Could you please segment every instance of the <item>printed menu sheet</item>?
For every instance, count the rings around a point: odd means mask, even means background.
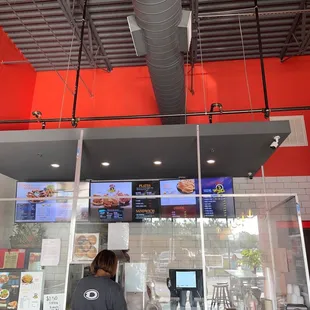
[[[23,269],[25,264],[25,253],[26,253],[25,249],[0,249],[0,269]]]
[[[2,271],[0,273],[0,309],[6,309],[10,310],[17,309],[18,305],[18,300],[20,285],[21,272]]]
[[[21,280],[19,296],[18,305],[18,310],[40,310],[40,307],[43,289],[43,272],[21,272]]]

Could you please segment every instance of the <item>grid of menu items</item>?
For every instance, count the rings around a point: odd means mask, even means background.
[[[44,182],[35,183],[17,182],[17,198],[26,199],[17,201],[16,205],[15,222],[23,223],[24,222],[67,222],[71,220],[73,190],[74,186],[74,182]],[[88,219],[88,200],[78,200],[77,217],[78,221]],[[81,182],[79,196],[88,196],[89,192],[89,182]],[[63,197],[63,199],[57,200],[52,198]]]
[[[86,234],[75,234],[74,247],[73,261],[91,261],[95,258],[99,251],[99,234],[88,234],[84,233]]]
[[[18,310],[40,310],[41,301],[42,297],[43,289],[43,272],[21,272],[21,281],[19,294],[18,305]]]
[[[128,222],[132,221],[132,201],[131,197],[132,189],[132,182],[102,182],[98,183],[91,183],[90,188],[90,194],[93,198],[90,205],[90,220],[95,222],[106,221],[123,221]]]
[[[199,217],[200,211],[198,198],[190,196],[192,194],[199,194],[199,185],[197,179],[184,179],[180,180],[166,180],[160,182],[160,193],[163,197],[161,199],[161,217],[186,218],[194,218]],[[202,197],[203,217],[215,217],[219,218],[234,217],[235,213],[234,201],[233,197],[220,197],[224,194],[233,194],[233,185],[232,178],[228,177],[221,178],[205,178],[201,180],[202,194],[212,195],[212,197]],[[175,197],[169,197],[169,195],[173,195]]]
[[[222,194],[233,194],[233,182],[232,178],[228,177],[223,177],[221,178],[205,178],[201,180],[202,194],[207,194],[214,195],[211,197],[202,197],[203,215],[204,217],[227,218],[235,217],[234,197],[221,197]],[[198,181],[196,179],[196,188],[199,188]],[[197,205],[199,206],[199,202]]]
[[[25,249],[0,249],[0,269],[23,269],[25,266],[25,259],[26,253]]]
[[[146,218],[155,218],[159,217],[159,198],[134,198],[133,201],[133,220],[137,221],[141,221]],[[159,181],[137,181],[132,183],[132,195],[137,196],[142,196],[159,195]]]
[[[20,286],[21,273],[20,272],[16,272],[6,271],[4,270],[0,272],[0,309],[17,309],[18,305],[18,302]]]
[[[163,197],[161,199],[161,217],[170,218],[195,218],[197,215],[197,202],[195,197],[191,197],[187,195],[195,194],[196,187],[194,179],[183,179],[181,180],[170,180],[160,181],[160,193]],[[178,196],[176,197],[164,197],[169,195]]]

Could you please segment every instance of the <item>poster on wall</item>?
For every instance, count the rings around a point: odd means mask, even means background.
[[[16,272],[6,271],[4,270],[0,272],[0,309],[17,309],[18,305],[18,302],[20,286],[21,273],[20,272]]]
[[[19,223],[28,222],[69,222],[71,219],[72,205],[72,201],[74,189],[74,182],[37,182],[35,183],[19,182],[17,184],[17,198],[21,198],[26,200],[20,200],[16,202],[15,222]],[[86,221],[88,218],[88,201],[82,199],[78,201],[77,212],[77,221]],[[89,192],[89,182],[81,182],[80,185],[79,196],[88,196]],[[65,197],[61,200],[52,199],[59,197]]]
[[[25,262],[26,250],[24,249],[0,249],[0,269],[23,269],[25,266]]]
[[[21,272],[21,279],[19,295],[18,304],[18,310],[40,310],[40,306],[42,297],[43,289],[43,272]]]
[[[141,221],[146,218],[159,218],[159,198],[134,198],[133,201],[133,221]],[[159,195],[160,191],[159,190],[159,181],[136,181],[132,183],[132,196],[140,196]]]
[[[41,261],[41,252],[37,252],[31,251],[29,253],[28,264],[28,268],[26,268],[30,271],[40,271],[42,270]]]
[[[84,233],[86,234],[75,234],[74,248],[73,261],[92,261],[96,256],[99,252],[99,234],[88,234]]]
[[[195,194],[196,186],[194,179],[183,179],[181,180],[170,180],[160,181],[160,193],[163,197],[161,199],[161,217],[171,218],[169,217],[178,218],[193,218],[197,217],[197,205],[195,197],[188,197],[189,194]],[[179,196],[175,198],[164,197],[163,196],[174,195]]]
[[[132,201],[131,197],[132,193],[132,182],[101,182],[99,183],[91,183],[90,188],[90,194],[93,198],[91,202],[90,209],[90,220],[94,222],[121,222],[123,221],[128,222],[132,221]]]

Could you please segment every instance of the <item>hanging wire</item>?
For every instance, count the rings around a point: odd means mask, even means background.
[[[33,3],[43,19],[45,23],[48,27],[53,36],[58,43],[60,47],[69,60],[71,60],[71,55],[72,51],[70,49],[70,54],[66,51],[62,44],[57,37],[57,36],[53,30],[49,23],[46,19],[40,8],[38,6],[35,0],[32,0]],[[80,75],[80,79],[82,83],[83,83],[89,94],[91,96],[93,95],[91,91],[88,87],[86,83]],[[75,1],[74,1],[72,10],[74,10],[75,6]],[[77,67],[72,64],[72,65],[75,69]],[[73,35],[74,33],[74,28],[73,30]]]
[[[187,56],[186,61],[187,65],[185,75],[185,91],[186,89],[185,96],[185,124],[187,124],[187,107],[188,91],[189,90],[188,87],[189,84],[188,79],[188,72],[187,74],[189,63],[189,51],[187,51]]]
[[[67,88],[71,93],[73,96],[74,94],[74,93],[72,89],[65,83],[65,81],[53,63],[49,58],[42,48],[40,46],[38,42],[33,36],[31,32],[22,20],[16,11],[12,6],[9,1],[10,0],[6,0],[6,2],[19,21],[24,27],[39,49],[45,57],[48,62],[49,62],[51,66],[54,70],[58,76],[65,84]]]
[[[75,35],[73,31],[72,36],[70,50],[68,61],[66,73],[66,79],[65,77],[66,84],[68,83],[68,79],[70,67],[72,52],[73,44]],[[58,126],[59,129],[61,126],[63,110],[65,100],[66,88],[65,86],[63,92],[61,107],[60,114],[60,116]]]
[[[92,101],[92,110],[91,108],[93,115],[96,108],[96,98],[97,100],[96,93],[96,87],[97,71],[99,69],[95,68],[94,71],[92,84],[91,89],[93,94]],[[96,59],[100,48],[98,47],[94,57]],[[95,122],[92,122],[92,126],[94,127],[95,126]]]
[[[246,81],[248,96],[249,101],[250,105],[251,112],[252,118],[252,120],[254,120],[253,107],[251,94],[249,82],[247,66],[246,58],[244,41],[242,27],[241,21],[241,17],[239,16],[238,15],[239,22],[239,26],[241,38],[242,47],[243,55],[244,68]]]
[[[198,21],[198,33],[200,45],[200,52],[202,76],[202,81],[203,93],[204,107],[204,111],[206,115],[208,114],[207,111],[207,100],[206,93],[205,84],[207,84],[207,79],[205,82],[205,78],[203,64],[202,44],[201,38],[200,25]]]

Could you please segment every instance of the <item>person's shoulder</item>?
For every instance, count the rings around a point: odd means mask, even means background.
[[[110,290],[117,292],[117,291],[121,291],[121,286],[116,282],[110,279],[108,279],[110,288],[112,289]]]

